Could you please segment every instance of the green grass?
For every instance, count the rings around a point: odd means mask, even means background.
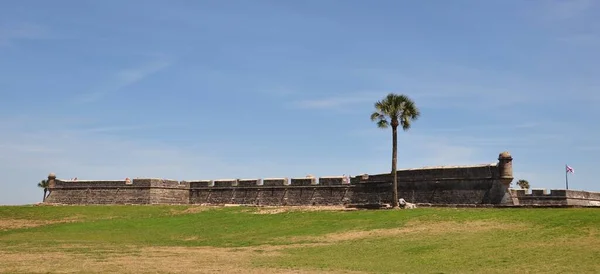
[[[190,206],[23,206],[19,207],[0,207],[0,221],[14,220],[38,222],[43,221],[48,224],[26,228],[13,228],[0,230],[0,252],[19,253],[54,251],[59,249],[66,254],[85,254],[101,261],[109,260],[113,253],[135,256],[140,254],[139,247],[197,247],[256,248],[251,263],[253,267],[316,270],[345,270],[378,273],[404,272],[413,273],[518,272],[540,273],[549,272],[555,273],[566,272],[589,273],[600,272],[600,209],[481,209],[421,208],[414,210],[342,211],[294,211],[275,214],[252,214],[259,209],[242,207],[214,208],[194,213],[185,212]],[[320,237],[337,233],[405,228],[407,233],[373,235],[324,243]],[[285,245],[306,243],[287,247],[270,256],[261,256],[262,245]],[[73,220],[67,223],[49,223],[61,220]]]

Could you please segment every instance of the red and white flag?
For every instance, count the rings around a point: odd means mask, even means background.
[[[566,172],[569,173],[574,173],[574,169],[571,167],[567,165],[566,166]]]

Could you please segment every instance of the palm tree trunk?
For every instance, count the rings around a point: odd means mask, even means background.
[[[398,208],[399,206],[398,190],[397,173],[397,126],[392,126],[393,139],[392,164],[393,186],[393,200],[392,205],[394,208]]]
[[[43,201],[44,203],[47,195],[47,190],[48,189],[44,188],[44,194]]]

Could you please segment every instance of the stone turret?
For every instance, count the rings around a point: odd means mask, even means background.
[[[499,154],[498,163],[499,175],[501,180],[503,184],[509,187],[513,179],[513,175],[512,162],[513,159],[509,152],[505,151]]]
[[[50,173],[48,176],[48,181],[47,179],[48,183],[49,189],[51,189],[55,187],[56,181],[55,183],[56,177],[57,176],[53,173]]]
[[[500,204],[511,205],[519,205],[519,201],[517,197],[513,197],[509,190],[511,184],[514,178],[513,176],[512,161],[513,159],[511,155],[508,151],[503,151],[505,152],[500,153],[498,158],[498,162],[499,180],[503,187],[503,197]]]
[[[56,185],[56,176],[54,173],[50,173],[48,176],[47,182],[48,184],[48,193],[44,201],[47,202],[51,199],[49,199]]]

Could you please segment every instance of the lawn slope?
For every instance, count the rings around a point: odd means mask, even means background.
[[[188,273],[324,273],[499,273],[508,271],[522,273],[559,273],[563,272],[600,273],[600,209],[477,209],[421,208],[414,210],[345,211],[337,210],[310,210],[275,208],[174,206],[34,206],[0,207],[0,257],[0,272],[43,273],[51,272]]]

